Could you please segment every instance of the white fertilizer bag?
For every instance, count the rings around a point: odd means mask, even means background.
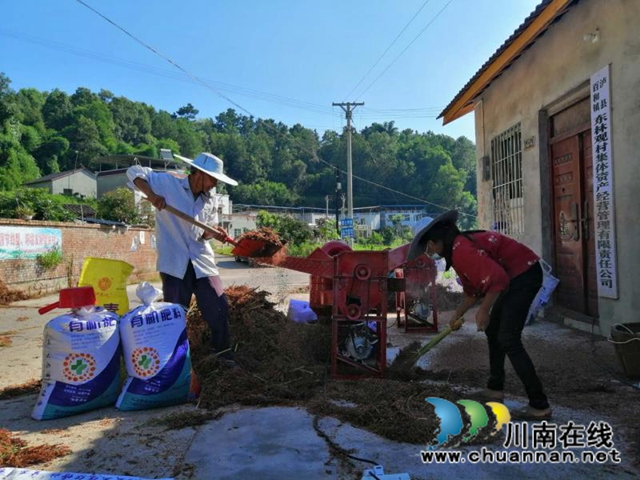
[[[186,313],[182,305],[154,301],[161,295],[160,291],[145,281],[139,285],[136,292],[143,305],[132,310],[122,317],[120,331],[124,356],[128,377],[116,404],[119,410],[138,410],[169,406],[183,403],[197,398],[198,382],[193,374],[186,325]]]
[[[287,317],[297,323],[307,323],[316,321],[318,319],[317,315],[310,307],[309,302],[299,300],[291,299],[289,304],[289,308],[287,313]]]
[[[41,470],[33,470],[22,468],[4,468],[0,467],[0,479],[5,480],[151,480],[146,478],[118,475],[81,473],[61,472],[53,472]],[[158,479],[159,480],[175,480],[171,478]]]
[[[117,315],[100,307],[86,306],[52,319],[46,325],[44,331],[42,377],[43,385],[31,418],[38,420],[48,420],[67,416],[115,404],[118,394],[120,379],[120,341]]]
[[[543,270],[543,282],[541,287],[531,305],[527,316],[526,325],[529,325],[534,322],[538,314],[538,312],[548,304],[552,297],[553,293],[560,281],[560,280],[551,274],[552,268],[548,263],[541,259],[540,263]]]

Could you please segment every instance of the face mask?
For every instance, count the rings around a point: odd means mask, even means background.
[[[426,252],[427,256],[433,260],[439,260],[442,258],[440,254],[436,253],[428,253],[428,247]]]

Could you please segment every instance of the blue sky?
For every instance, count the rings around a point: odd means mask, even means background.
[[[201,111],[198,117],[213,117],[234,105],[214,93],[215,89],[258,118],[272,118],[290,125],[299,123],[310,128],[340,130],[345,123],[343,113],[331,102],[364,101],[366,105],[354,111],[354,123],[357,130],[375,121],[395,121],[398,127],[474,138],[472,113],[444,127],[435,117],[489,57],[536,6],[539,0],[428,0],[378,0],[83,0],[197,77],[206,80],[210,88],[202,86],[74,0],[23,0],[4,3],[0,32],[0,69],[12,79],[12,88],[32,87],[48,91],[56,87],[71,93],[81,85],[97,92],[101,89],[172,112],[189,102]],[[419,10],[417,16],[355,91],[356,86]]]

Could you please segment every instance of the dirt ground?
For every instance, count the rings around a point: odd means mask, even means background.
[[[553,409],[567,408],[584,412],[586,418],[608,420],[613,428],[614,432],[630,444],[625,455],[640,467],[640,379],[630,379],[625,376],[616,354],[614,345],[600,337],[565,327],[549,321],[538,321],[524,329],[523,342],[534,364]],[[453,333],[418,362],[424,371],[424,377],[432,381],[448,383],[463,391],[486,387],[489,372],[488,349],[485,335],[476,331],[474,321],[475,309],[466,314],[467,322],[460,331]],[[507,358],[505,363],[506,371],[505,395],[507,399],[511,398],[526,402],[524,388]],[[404,333],[391,333],[391,342],[401,348],[414,338]],[[453,312],[444,312],[441,318],[441,324],[448,322]]]
[[[19,396],[4,399],[0,391],[0,426],[14,432],[32,445],[47,443],[68,445],[71,455],[32,466],[41,469],[137,475],[151,478],[172,475],[180,479],[193,478],[183,459],[197,433],[197,423],[177,429],[172,428],[172,422],[182,424],[194,411],[193,405],[143,412],[120,413],[114,409],[104,409],[50,422],[36,422],[28,418],[36,398],[31,385]],[[525,329],[524,342],[538,371],[559,423],[573,420],[577,423],[608,421],[611,425],[625,465],[613,467],[612,474],[640,475],[640,393],[622,373],[613,345],[603,339],[549,322],[538,322]],[[474,387],[483,387],[488,374],[488,355],[485,335],[476,332],[471,310],[464,328],[448,337],[420,361],[425,381],[449,386],[463,393]],[[36,379],[40,372],[42,318],[32,313],[43,301],[27,301],[0,309],[0,334],[12,340],[0,348],[0,388],[21,384]],[[389,318],[389,356],[415,340],[425,341],[429,335],[402,332]],[[507,360],[507,401],[526,404],[523,388]],[[440,324],[445,325],[453,314],[449,312],[440,312]],[[140,455],[140,448],[144,448],[145,456]],[[634,384],[640,388],[640,378]]]

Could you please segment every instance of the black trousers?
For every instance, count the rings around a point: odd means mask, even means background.
[[[486,330],[489,347],[490,373],[488,384],[489,389],[501,391],[504,389],[505,372],[504,367],[505,356],[507,356],[521,381],[524,385],[529,401],[530,406],[539,409],[549,408],[549,404],[532,362],[522,343],[521,338],[527,315],[531,304],[542,284],[542,270],[540,264],[536,263],[523,273],[511,281],[508,287],[497,299],[491,311],[489,325]]]
[[[199,309],[211,332],[211,348],[214,353],[220,353],[220,358],[233,359],[233,353],[229,351],[230,345],[229,316],[229,306],[222,289],[222,284],[218,276],[197,279],[192,263],[189,263],[183,280],[161,272],[164,301],[179,304],[189,308],[192,294],[195,294]]]

